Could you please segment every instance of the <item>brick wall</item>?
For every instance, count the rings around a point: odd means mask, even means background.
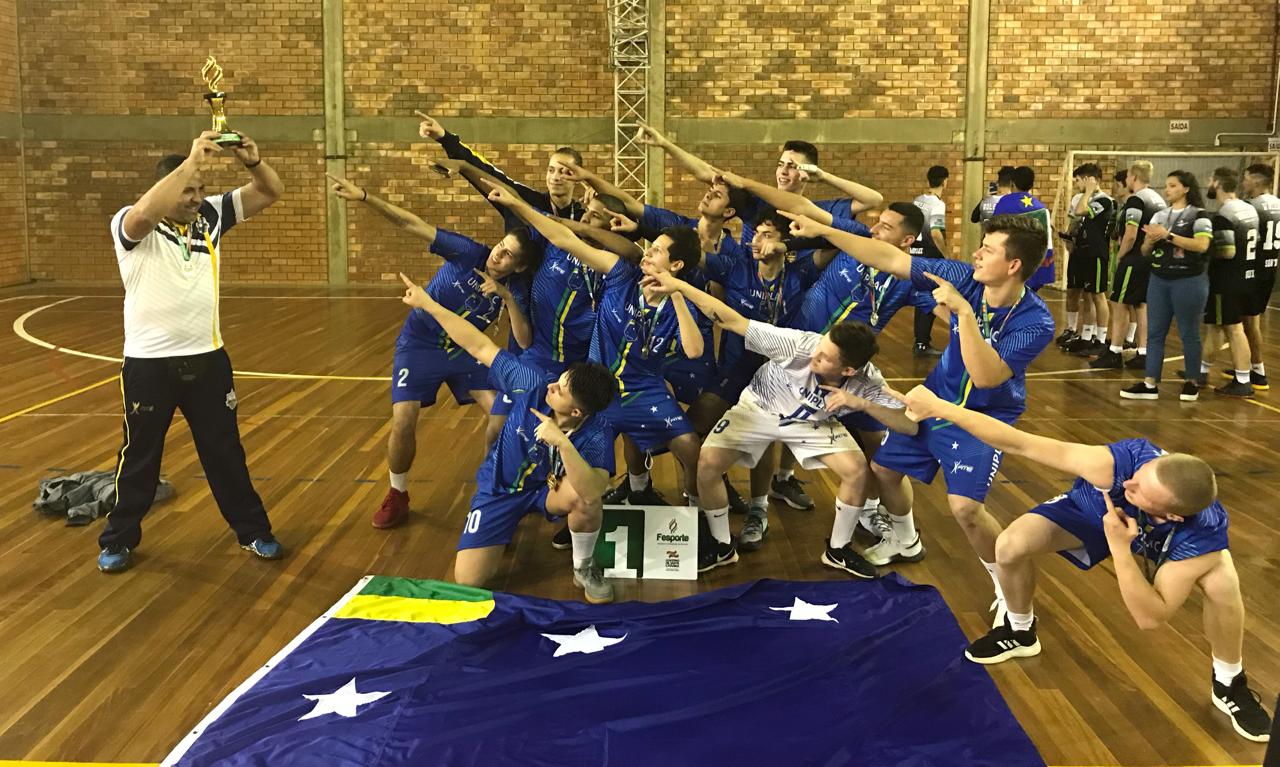
[[[1274,68],[1277,9],[1273,0],[1201,0],[1195,3],[1150,3],[1139,0],[1117,0],[1107,3],[1081,3],[1077,0],[993,0],[990,51],[989,115],[995,117],[1185,117],[1190,118],[1261,117],[1270,111]]]
[[[446,3],[345,3],[344,27],[347,104],[351,114],[408,116],[418,108],[437,116],[601,116],[612,111],[612,75],[608,68],[608,41],[604,3],[566,0],[492,0],[481,5]]]
[[[323,96],[321,4],[304,0],[247,1],[229,5],[120,0],[106,12],[100,4],[68,1],[40,2],[22,1],[19,6],[23,53],[24,111],[34,114],[206,114],[200,70],[208,54],[214,54],[224,69],[223,89],[229,93],[227,110],[232,125],[236,114],[320,114]]]
[[[25,249],[25,230],[23,199],[21,191],[22,181],[19,146],[17,141],[0,141],[0,286],[28,281],[27,259]]]
[[[113,257],[108,223],[118,209],[133,202],[153,183],[154,163],[163,155],[184,147],[167,144],[125,144],[105,142],[27,142],[27,172],[31,278],[42,279],[119,281],[119,273]],[[302,144],[263,147],[264,154],[287,183],[286,197],[258,218],[248,221],[228,236],[222,274],[228,282],[324,282],[327,276],[322,147]],[[248,181],[248,174],[228,159],[206,173],[204,181],[210,193],[227,191]]]
[[[428,161],[443,154],[434,141],[409,145],[381,143],[358,144],[349,151],[348,178],[396,205],[414,212],[429,223],[458,232],[490,246],[502,237],[503,225],[497,213],[466,181],[442,179],[426,169]],[[359,203],[349,203],[348,231],[349,279],[354,282],[377,282],[397,279],[396,272],[402,269],[416,278],[432,274],[439,259],[427,255],[423,242],[401,232],[376,213]],[[556,145],[471,145],[514,178],[542,190],[547,159]],[[587,145],[578,147],[589,167],[610,168],[612,146]]]
[[[0,113],[15,113],[19,111],[20,98],[19,89],[19,67],[18,44],[17,15],[16,0],[0,0]]]
[[[831,144],[818,146],[821,166],[832,173],[871,186],[883,194],[886,202],[910,201],[927,189],[925,174],[929,166],[937,164],[950,168],[952,176],[943,198],[947,205],[948,239],[953,255],[959,255],[959,236],[961,221],[967,221],[968,211],[960,211],[961,191],[961,153],[959,148],[950,145],[860,144]],[[715,165],[721,165],[765,183],[772,184],[781,145],[703,145],[687,147],[690,151]],[[668,163],[666,182],[666,207],[688,215],[696,215],[696,205],[706,188],[672,163]],[[805,195],[813,199],[830,199],[841,195],[825,185],[810,183]],[[870,226],[877,216],[869,212],[860,218]]]
[[[967,4],[961,0],[851,3],[818,2],[798,5],[767,0],[749,0],[731,5],[674,0],[666,4],[668,114],[684,117],[809,118],[868,117],[954,117],[962,114],[967,48]]]

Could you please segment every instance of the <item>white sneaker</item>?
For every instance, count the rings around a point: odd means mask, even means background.
[[[1000,628],[1005,622],[1007,611],[1006,601],[1001,596],[997,595],[989,608],[989,612],[994,611],[994,618],[992,624],[993,629]]]
[[[877,518],[886,512],[882,505],[877,508],[862,508],[859,513],[858,520],[858,525],[867,532],[878,538],[883,537],[877,524]],[[885,519],[887,523],[887,516]]]
[[[905,544],[899,541],[891,526],[886,536],[877,544],[865,550],[863,556],[870,563],[877,566],[883,566],[896,562],[918,562],[925,557],[926,552],[918,532],[913,540]]]

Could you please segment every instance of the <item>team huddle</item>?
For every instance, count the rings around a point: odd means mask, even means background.
[[[434,225],[348,179],[332,178],[334,195],[370,208],[423,242],[443,263],[425,286],[402,274],[409,311],[394,348],[388,457],[390,486],[371,523],[392,529],[409,515],[408,475],[416,454],[415,422],[445,384],[459,404],[476,403],[487,416],[486,449],[459,539],[453,579],[479,587],[492,581],[521,518],[533,512],[564,523],[550,543],[571,552],[572,577],[592,604],[613,601],[614,589],[592,557],[606,504],[666,505],[648,475],[654,458],[669,451],[682,469],[684,503],[700,509],[699,572],[730,566],[768,540],[770,497],[797,508],[814,507],[794,469],[829,469],[838,481],[829,538],[816,560],[853,577],[872,578],[884,566],[926,558],[926,543],[915,525],[912,479],[928,484],[941,472],[949,509],[993,583],[993,627],[964,653],[974,663],[996,663],[1041,652],[1034,609],[1035,557],[1056,551],[1083,570],[1113,556],[1122,599],[1140,628],[1158,628],[1200,587],[1213,659],[1212,700],[1245,738],[1265,741],[1272,722],[1247,684],[1241,661],[1244,611],[1212,468],[1198,457],[1167,453],[1142,438],[1095,446],[1057,442],[1013,427],[1027,404],[1026,369],[1055,339],[1055,322],[1037,290],[1053,279],[1052,220],[1034,196],[1031,168],[1002,169],[997,190],[972,213],[983,234],[970,262],[945,257],[945,167],[930,168],[921,197],[887,204],[879,192],[821,169],[812,143],[786,141],[770,184],[712,166],[647,126],[640,140],[661,149],[705,191],[692,216],[648,205],[585,168],[578,152],[565,146],[550,154],[544,191],[513,180],[430,117],[421,114],[420,135],[438,142],[447,156],[431,163],[438,174],[467,180],[503,218],[505,235],[492,247]],[[1150,339],[1138,349],[1148,379],[1124,391],[1155,394],[1168,326],[1175,315],[1187,347],[1186,304],[1197,299],[1196,320],[1213,307],[1215,323],[1233,343],[1232,385],[1266,386],[1255,334],[1243,320],[1273,275],[1280,234],[1256,229],[1275,197],[1255,191],[1270,180],[1255,166],[1245,175],[1247,202],[1235,198],[1238,178],[1216,174],[1212,189],[1228,200],[1214,219],[1186,199],[1195,182],[1171,177],[1163,216],[1146,178],[1122,207],[1098,190],[1102,172],[1088,164],[1076,170],[1078,196],[1071,202],[1068,330],[1057,339],[1069,351],[1094,355],[1096,366],[1133,365],[1122,358],[1128,323],[1151,322]],[[1074,486],[1003,528],[984,503],[1007,452],[1077,476]],[[875,363],[879,335],[900,308],[915,310],[913,354],[938,358],[924,384],[904,393],[890,390]],[[139,241],[163,234],[170,247],[208,216],[196,168],[210,153],[193,151],[183,193],[149,229],[112,227],[122,268]],[[109,573],[127,568],[143,507],[128,547],[104,539],[98,567]],[[239,190],[216,200],[227,223],[248,218]],[[237,533],[250,551],[263,536],[282,554],[262,523]],[[1188,387],[1200,387],[1199,338],[1187,355]],[[727,477],[735,464],[750,468],[750,489],[744,497]],[[502,346],[485,333],[505,313],[511,332]],[[929,335],[936,318],[948,327],[946,346],[935,351]],[[610,488],[620,435],[627,475]],[[1103,301],[1110,258],[1118,257],[1112,301]],[[1206,270],[1215,289],[1200,293],[1186,286]],[[814,184],[834,190],[827,200],[807,197]],[[743,515],[737,536],[730,528],[731,510]],[[861,549],[852,543],[858,532],[875,543]],[[873,227],[857,218],[879,208]]]

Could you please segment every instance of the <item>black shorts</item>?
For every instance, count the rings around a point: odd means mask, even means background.
[[[1257,316],[1265,314],[1275,286],[1276,276],[1274,272],[1255,281],[1243,297],[1241,313],[1245,316]]]
[[[1150,273],[1150,266],[1140,254],[1130,253],[1119,260],[1112,283],[1113,287],[1109,298],[1113,302],[1133,306],[1139,306],[1145,303]]]
[[[1223,326],[1238,324],[1242,321],[1243,314],[1242,310],[1246,299],[1246,293],[1238,292],[1232,292],[1220,293],[1210,292],[1206,304],[1204,319],[1204,323],[1208,325]]]
[[[1101,257],[1082,251],[1076,251],[1071,253],[1068,259],[1067,274],[1067,288],[1090,293],[1105,293],[1107,289],[1109,265],[1107,255]]]

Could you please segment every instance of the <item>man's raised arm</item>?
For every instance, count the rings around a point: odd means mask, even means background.
[[[680,279],[668,272],[646,274],[643,284],[650,285],[656,292],[674,296],[682,296],[691,302],[707,317],[724,329],[739,335],[745,336],[749,322],[747,318],[740,314],[718,299]]]
[[[384,218],[406,232],[425,241],[429,246],[434,243],[438,229],[411,212],[369,193],[368,190],[357,185],[345,178],[336,177],[326,173],[326,177],[334,182],[332,190],[336,196],[342,199],[366,204]]]
[[[430,314],[453,341],[478,361],[487,366],[491,366],[495,357],[500,349],[489,337],[466,320],[450,311],[430,297],[423,288],[403,273],[399,274],[407,289],[401,301],[412,307],[422,309]]]
[[[821,223],[805,216],[800,216],[780,210],[780,214],[792,220],[790,230],[792,235],[799,237],[822,237],[833,245],[865,265],[902,279],[909,279],[911,274],[911,256],[889,244],[873,238],[854,235]]]
[[[584,183],[591,187],[597,193],[612,196],[622,201],[626,207],[629,216],[638,219],[644,212],[644,203],[625,191],[593,172],[579,166],[566,164],[567,176],[571,181]]]
[[[506,189],[494,187],[488,191],[487,198],[493,203],[509,210],[522,221],[534,228],[546,238],[549,243],[571,254],[588,267],[603,275],[608,273],[620,257],[609,251],[596,248],[586,243],[563,224],[545,215]]]
[[[850,209],[850,218],[854,218],[858,214],[878,207],[882,204],[884,199],[882,194],[876,190],[854,181],[837,176],[820,168],[805,172],[809,179],[829,185],[842,195],[851,198]]]
[[[710,164],[683,149],[655,129],[641,122],[637,138],[640,144],[659,147],[674,159],[699,181],[709,184],[714,180],[715,171]]]
[[[122,226],[124,237],[133,242],[140,241],[153,231],[163,217],[169,214],[178,202],[187,186],[203,164],[220,152],[221,148],[211,140],[219,134],[212,131],[205,131],[193,141],[188,157],[178,167],[158,181],[132,205],[123,217]]]

